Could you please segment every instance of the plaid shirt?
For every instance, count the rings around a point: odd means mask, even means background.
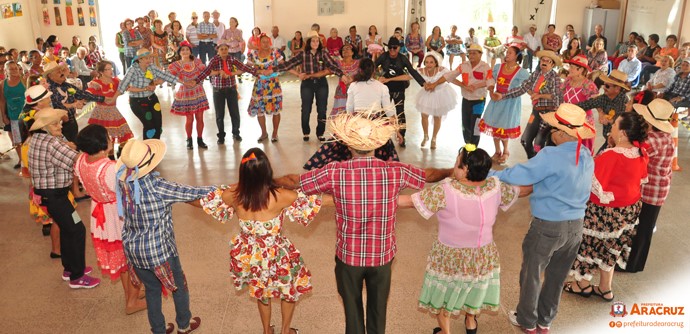
[[[150,269],[160,265],[170,258],[178,255],[173,227],[172,214],[172,204],[200,199],[217,188],[213,186],[196,187],[178,184],[164,179],[156,172],[152,172],[138,179],[140,190],[140,205],[133,204],[127,193],[133,193],[132,183],[127,184],[123,181],[119,181],[123,196],[117,200],[123,202],[124,210],[124,224],[122,234],[122,240],[126,256],[129,262],[137,268]]]
[[[681,96],[685,101],[690,100],[690,75],[686,75],[684,79],[681,74],[677,74],[674,79],[673,83],[671,85],[666,91],[666,95],[670,95],[666,98]]]
[[[212,22],[200,22],[198,25],[197,29],[197,33],[200,34],[216,34],[216,29]],[[207,39],[199,39],[200,42],[214,42],[215,40],[216,39],[209,38]]]
[[[561,90],[561,81],[556,71],[550,70],[548,73],[544,74],[544,85],[539,90],[539,94],[549,94],[553,97],[550,99],[539,99],[534,107],[538,109],[556,110],[563,102],[563,94]],[[534,91],[534,87],[542,73],[540,68],[538,66],[537,69],[532,73],[528,79],[523,82],[520,86],[508,91],[506,94],[503,94],[503,99],[515,98],[529,91]]]
[[[320,169],[310,171],[302,175],[300,181],[302,190],[307,194],[328,193],[333,195],[336,208],[337,237],[336,256],[345,263],[352,266],[368,267],[385,265],[393,259],[397,251],[396,240],[394,232],[399,191],[407,187],[420,190],[425,184],[425,172],[419,168],[399,162],[385,162],[373,157],[364,157],[342,162],[331,163]]]
[[[612,100],[605,94],[600,95],[591,99],[576,104],[580,107],[585,110],[600,108],[605,115],[612,115],[613,112],[612,121],[619,115],[625,112],[625,108],[628,101],[628,97],[623,90]],[[609,133],[611,132],[612,124],[602,125],[603,130],[602,133],[604,138],[608,138]]]
[[[28,153],[29,169],[33,185],[37,189],[59,189],[71,186],[73,181],[73,168],[77,157],[79,153],[69,147],[61,140],[57,137],[46,133],[39,133],[32,134],[29,140],[29,149]]]
[[[129,43],[138,41],[144,39],[138,29],[132,29],[134,30],[123,32],[122,35],[125,47],[124,52],[125,56],[130,57],[134,57],[136,54],[137,49],[138,51],[139,46],[135,47],[136,46],[130,46]]]
[[[666,133],[659,131],[649,131],[647,141],[650,146],[647,150],[649,156],[649,160],[647,168],[648,174],[648,183],[642,184],[642,201],[649,204],[657,206],[662,206],[670,190],[672,171],[671,167],[674,151],[674,147],[671,134]]]
[[[119,85],[118,90],[121,94],[124,94],[130,86],[137,88],[144,88],[152,84],[153,80],[157,79],[161,79],[174,85],[178,82],[176,77],[172,74],[153,65],[152,63],[145,72],[137,63],[129,68]],[[141,92],[130,92],[130,97],[141,98],[150,96],[156,92],[150,91],[143,91]],[[146,78],[146,72],[150,71],[154,79]]]
[[[227,64],[227,68],[232,70],[233,66],[242,71],[256,75],[257,73],[255,68],[249,67],[237,60],[229,56],[227,56],[224,60],[218,54],[210,59],[208,66],[200,73],[196,80],[197,84],[202,83],[205,78],[210,75],[211,71],[223,71],[223,61]],[[226,77],[222,77],[219,75],[211,75],[210,77],[212,86],[215,88],[219,88],[236,87],[236,80],[234,75]]]
[[[73,85],[68,83],[65,80],[61,85],[48,78],[49,89],[52,93],[50,98],[52,103],[53,108],[67,110],[68,112],[69,121],[76,121],[75,116],[76,108],[67,108],[64,104],[71,104],[78,100],[83,100],[99,102],[104,102],[105,98],[104,96],[100,96],[94,95],[84,90],[79,89]],[[71,88],[75,93],[73,94],[69,94]]]
[[[304,74],[313,74],[327,68],[338,76],[342,76],[343,72],[338,65],[328,53],[326,48],[324,48],[319,52],[314,53],[306,51],[299,54],[291,58],[287,61],[273,68],[274,72],[286,71],[302,64]]]

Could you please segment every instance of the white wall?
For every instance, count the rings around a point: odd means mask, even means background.
[[[29,2],[34,1],[35,0],[15,0],[14,2],[21,3],[23,8],[23,16],[4,19],[0,19],[0,44],[8,49],[11,48],[16,48],[20,50],[29,50],[34,48],[34,35],[32,25],[32,16],[29,12]]]

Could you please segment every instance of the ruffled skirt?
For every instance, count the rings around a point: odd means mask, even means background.
[[[433,91],[429,92],[423,89],[419,90],[416,97],[416,108],[418,112],[433,116],[444,116],[458,105],[458,98],[456,92],[447,84],[442,84]]]

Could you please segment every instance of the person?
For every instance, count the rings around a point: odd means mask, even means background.
[[[486,110],[482,118],[479,123],[479,131],[493,137],[495,152],[491,159],[501,164],[505,163],[510,155],[508,148],[508,141],[519,137],[521,133],[520,128],[521,106],[520,98],[505,99],[498,102],[492,98],[487,105]],[[515,46],[508,46],[505,58],[502,63],[494,66],[492,73],[495,84],[489,87],[489,94],[493,96],[494,92],[505,93],[511,89],[520,86],[529,76],[527,70],[521,69],[520,62],[524,59],[519,48]],[[501,143],[503,147],[501,150]]]
[[[550,132],[551,140],[555,146],[548,146],[526,162],[498,171],[491,171],[488,176],[496,176],[503,182],[520,186],[533,185],[533,191],[530,197],[530,209],[532,217],[529,229],[522,244],[523,259],[520,272],[520,295],[516,311],[511,310],[508,315],[510,322],[519,327],[526,333],[547,333],[557,313],[563,285],[571,265],[576,257],[583,231],[583,220],[592,185],[592,178],[594,171],[593,157],[587,149],[581,146],[581,140],[595,137],[595,129],[587,124],[584,110],[572,104],[562,103],[556,111],[542,115],[545,122],[554,128]]]
[[[562,60],[565,61],[571,60],[580,55],[582,55],[582,51],[579,38],[575,37],[571,39],[570,39],[566,49],[561,53]]]
[[[520,188],[499,181],[497,177],[486,178],[492,166],[492,160],[484,150],[476,148],[473,144],[467,144],[459,150],[455,163],[452,176],[434,185],[412,195],[400,195],[399,203],[411,203],[420,215],[427,220],[436,213],[438,218],[439,232],[428,257],[424,280],[419,298],[419,306],[436,316],[439,325],[433,333],[450,334],[450,316],[465,313],[465,326],[467,334],[476,334],[478,327],[476,318],[483,310],[497,311],[500,303],[500,267],[498,250],[493,240],[492,230],[495,223],[499,207],[505,211],[516,202],[517,198],[528,193],[528,187],[522,193]],[[464,210],[465,207],[477,207],[481,210]]]
[[[532,101],[532,113],[521,137],[521,143],[525,150],[528,159],[533,158],[540,149],[543,148],[548,137],[545,131],[546,126],[543,124],[542,115],[556,110],[563,100],[563,96],[559,77],[557,73],[553,68],[562,64],[560,57],[551,50],[538,51],[536,55],[540,60],[540,65],[538,69],[533,72],[527,80],[523,81],[521,85],[509,90],[504,94],[500,93],[496,93],[493,99],[500,100],[504,98],[514,98],[528,92]]]
[[[649,127],[646,143],[650,146],[646,148],[649,158],[647,168],[648,182],[642,185],[641,194],[641,200],[642,204],[639,216],[639,222],[636,227],[630,248],[627,264],[624,271],[633,273],[643,271],[645,267],[651,245],[653,234],[660,211],[670,191],[672,172],[672,161],[674,153],[674,146],[671,134],[674,129],[669,120],[674,111],[673,105],[662,99],[655,99],[646,105],[642,102],[633,104],[634,111],[643,116]]]
[[[467,36],[464,40],[465,47],[468,48],[473,44],[475,44],[479,45],[478,37],[475,34],[475,29],[471,27],[468,31],[468,38]]]
[[[613,301],[612,282],[615,264],[625,269],[641,206],[641,184],[647,180],[647,165],[649,159],[643,144],[647,137],[648,126],[643,117],[637,113],[625,112],[615,120],[609,138],[609,147],[594,158],[594,176],[592,182],[592,189],[585,214],[583,235],[577,256],[569,273],[575,280],[565,284],[563,288],[565,292],[587,297],[593,294],[608,302]],[[599,285],[590,285],[595,272],[599,273]]]
[[[352,46],[352,50],[355,52],[354,57],[356,60],[362,57],[363,48],[361,35],[357,34],[357,29],[354,25],[349,28],[349,32],[348,36],[346,36],[344,40],[344,44],[349,44]]]
[[[518,48],[521,52],[525,49],[526,45],[526,44],[522,36],[519,35],[517,26],[513,26],[511,30],[511,35],[507,37],[506,38],[506,42],[504,43],[504,47],[507,48],[511,46],[514,46]]]
[[[399,53],[405,57],[409,56],[408,55],[408,52],[404,42],[405,40],[404,36],[403,35],[403,31],[401,27],[396,27],[394,31],[393,37],[395,37],[399,41],[401,45]]]
[[[441,30],[439,26],[434,26],[432,29],[432,33],[427,38],[425,42],[426,49],[429,51],[434,51],[439,54],[443,57],[444,56],[443,49],[446,44],[445,40],[442,35]],[[426,54],[425,57],[426,59]]]
[[[541,45],[543,46],[543,50],[550,50],[557,54],[561,52],[562,45],[563,42],[562,37],[555,33],[555,28],[556,28],[554,24],[549,24],[547,27],[547,32],[542,36],[541,41]]]
[[[409,85],[409,80],[413,78],[420,86],[424,86],[425,82],[424,78],[413,68],[408,58],[400,55],[401,42],[396,38],[390,38],[387,45],[388,51],[375,61],[375,68],[382,67],[383,76],[379,77],[379,81],[388,87],[392,102],[395,105],[397,117],[400,124],[406,124],[404,101],[405,101],[405,91]],[[405,138],[406,130],[403,126],[399,131],[398,143],[401,147],[405,147]],[[420,58],[420,65],[423,60],[423,54]]]
[[[365,47],[364,46],[365,51],[372,59],[375,62],[377,59],[384,51],[382,43],[382,37],[378,33],[377,28],[374,24],[369,27],[369,31],[367,37],[364,41]]]
[[[418,56],[418,62],[416,67],[421,67],[423,61],[424,55],[424,41],[423,37],[420,32],[420,26],[418,22],[413,22],[410,27],[411,29],[405,38],[404,44],[407,49],[409,53],[409,62],[412,63],[414,56]]]
[[[186,34],[186,40],[190,43],[192,50],[192,56],[199,58],[199,43],[200,41],[198,35],[198,29],[199,25],[198,20],[198,16],[196,12],[192,12],[191,17],[192,21],[185,30]]]
[[[138,284],[143,283],[146,293],[147,314],[152,333],[172,333],[175,326],[171,323],[166,324],[161,308],[161,298],[162,288],[170,291],[175,304],[176,320],[179,334],[191,333],[201,325],[201,317],[193,317],[189,307],[189,290],[181,264],[174,234],[172,215],[172,205],[181,202],[197,201],[215,190],[213,186],[197,187],[179,184],[163,178],[154,170],[164,158],[166,151],[165,143],[157,139],[131,140],[124,147],[116,166],[116,195],[118,214],[124,221],[122,233],[122,243],[129,266],[130,277]]]
[[[142,19],[137,19],[137,28],[142,38],[142,43],[139,47],[139,49],[144,48],[149,50],[153,47],[152,42],[152,37],[153,29],[152,24],[155,20],[151,20],[146,16]]]
[[[58,39],[58,37],[54,35],[50,35],[46,40],[43,50],[43,55],[42,62],[45,67],[49,63],[58,61],[58,57],[59,51],[62,46]]]
[[[632,45],[628,47],[627,53],[627,58],[621,61],[617,69],[623,72],[627,75],[627,81],[631,84],[640,77],[641,73],[641,62],[637,58],[637,52],[638,50],[636,45]]]
[[[291,57],[295,57],[300,53],[304,51],[305,44],[302,35],[301,31],[296,31],[292,40],[291,41],[290,45]]]
[[[347,43],[342,46],[339,51],[339,56],[336,60],[342,71],[350,77],[354,78],[359,71],[360,60],[354,58],[356,51],[351,44]],[[349,83],[345,83],[341,77],[335,90],[333,105],[330,115],[332,116],[345,111],[347,99],[347,91],[349,87]]]
[[[128,18],[124,21],[125,25],[125,30],[122,35],[124,44],[125,52],[124,52],[126,68],[127,70],[131,66],[132,60],[136,55],[137,50],[144,44],[143,37],[138,29],[133,29],[134,21]],[[137,18],[137,25],[141,21],[143,25],[143,18]]]
[[[212,57],[204,70],[200,73],[196,79],[196,84],[200,85],[207,76],[210,76],[211,84],[213,88],[213,102],[216,113],[215,119],[217,127],[217,145],[224,145],[226,135],[224,121],[226,105],[227,106],[231,121],[233,141],[242,141],[240,134],[240,121],[237,86],[235,79],[236,75],[242,73],[238,71],[248,72],[254,74],[257,72],[253,69],[248,67],[235,58],[230,56],[227,40],[223,39],[218,47],[216,55]]]
[[[586,50],[589,50],[594,47],[594,44],[597,39],[602,39],[603,41],[603,49],[605,50],[607,47],[607,39],[603,34],[603,26],[600,24],[596,24],[594,30],[595,33],[589,37],[587,43]]]
[[[660,66],[660,59],[666,55],[670,55],[675,61],[679,56],[679,49],[676,47],[678,40],[676,35],[671,34],[667,36],[666,41],[666,46],[660,49],[658,53],[652,57],[656,60],[656,64],[645,66],[645,67],[640,76],[640,80],[643,84],[647,82],[650,78],[652,74],[659,70]]]
[[[120,80],[113,74],[113,67],[111,63],[107,61],[102,61],[97,64],[96,69],[98,76],[90,82],[87,91],[96,96],[101,96],[115,99],[111,102],[107,103],[106,102],[98,103],[92,112],[87,123],[103,126],[107,131],[110,140],[119,143],[121,148],[130,138],[131,140],[134,136],[127,122],[117,108],[115,101],[119,95],[118,88],[120,84]]]
[[[218,45],[220,42],[220,40],[224,34],[224,32],[226,29],[226,25],[219,20],[220,16],[220,13],[216,10],[215,9],[212,13],[213,21],[212,23],[214,27],[216,36],[214,39],[214,46]],[[215,47],[214,47],[213,51],[215,51]]]
[[[243,54],[246,44],[242,34],[243,34],[242,30],[238,28],[238,21],[235,17],[231,17],[229,21],[229,28],[225,30],[219,41],[219,45],[224,44],[228,45],[228,55],[239,62],[243,62]],[[241,84],[241,76],[236,77]],[[235,71],[236,67],[231,70]]]
[[[535,36],[537,28],[535,24],[531,24],[529,28],[529,32],[524,35],[523,38],[526,44],[525,52],[525,56],[523,62],[523,68],[528,70],[532,74],[533,58],[536,53],[541,50],[541,44],[540,40]]]
[[[88,84],[96,74],[94,70],[87,65],[87,55],[88,49],[81,47],[77,49],[76,54],[70,58],[70,64],[72,72],[75,72],[77,76],[81,82],[83,86],[81,87],[86,87]]]
[[[78,125],[76,119],[76,109],[84,107],[84,101],[88,101],[114,103],[115,98],[106,98],[103,96],[97,96],[76,87],[66,81],[66,76],[69,71],[66,65],[50,62],[44,69],[43,77],[47,78],[49,89],[52,93],[51,97],[52,107],[68,111],[68,121],[64,122],[61,127],[64,137],[70,142],[74,142],[78,133]]]
[[[674,108],[685,107],[690,107],[690,58],[685,58],[681,64],[681,70],[675,77],[673,82],[667,90],[663,93],[662,98],[672,103]]]
[[[433,90],[419,90],[416,96],[416,110],[421,113],[421,121],[424,137],[420,146],[424,147],[429,140],[428,132],[429,120],[429,115],[433,116],[433,128],[432,137],[430,143],[430,149],[436,149],[437,141],[437,135],[440,129],[442,118],[455,108],[457,104],[457,96],[455,92],[449,84],[445,82],[438,85],[433,85],[435,82],[439,81],[441,77],[449,73],[449,70],[441,66],[443,58],[440,54],[434,51],[431,51],[426,54],[424,61],[425,68],[420,69],[419,73],[425,80],[426,84],[432,84]]]
[[[633,45],[637,46],[634,40],[640,35],[636,32],[631,32],[628,36],[628,41],[622,41],[617,45],[615,50],[613,54],[609,58],[612,62],[612,68],[617,69],[621,61],[627,58],[627,52],[629,46]]]
[[[676,74],[674,70],[671,66],[674,62],[672,56],[665,56],[660,59],[660,69],[655,73],[651,76],[650,80],[646,83],[645,88],[648,90],[650,90],[656,94],[660,94],[666,92],[671,85],[673,81]]]
[[[35,194],[40,196],[42,204],[46,206],[48,214],[59,227],[61,260],[63,268],[62,279],[69,282],[69,287],[73,289],[86,288],[94,288],[100,284],[100,279],[88,275],[93,270],[85,265],[85,228],[68,195],[74,179],[73,170],[75,162],[79,155],[73,145],[62,140],[61,128],[63,120],[68,118],[67,111],[53,108],[45,108],[40,110],[35,114],[33,123],[30,128],[29,149],[28,153],[29,169]]]
[[[279,35],[279,30],[278,26],[273,26],[271,30],[271,44],[272,48],[278,52],[283,58],[284,59],[286,59],[286,56],[285,51],[287,47],[287,44],[286,39]]]
[[[487,63],[490,63],[491,69],[495,65],[496,59],[501,59],[504,57],[505,49],[501,42],[499,38],[495,36],[496,32],[494,27],[488,27],[488,35],[485,39],[483,45],[484,49],[487,51],[486,58]]]
[[[179,60],[178,53],[180,46],[185,40],[184,34],[182,30],[182,26],[180,22],[174,19],[171,24],[171,30],[168,34],[168,42],[165,57],[167,63],[172,63],[177,60]],[[190,43],[191,56],[195,57]]]
[[[317,117],[316,137],[322,142],[326,140],[324,136],[328,94],[328,83],[325,76],[331,73],[333,73],[340,77],[345,76],[344,82],[350,82],[351,78],[343,73],[337,64],[324,48],[319,35],[314,29],[307,37],[307,42],[304,52],[283,63],[268,69],[263,70],[261,74],[266,75],[276,72],[285,71],[300,66],[303,71],[298,75],[301,82],[300,90],[301,100],[301,125],[303,136],[303,141],[309,141],[310,133],[311,129],[309,123],[310,116],[314,99],[316,97]]]
[[[565,48],[569,45],[570,41],[574,38],[579,38],[575,32],[574,28],[571,24],[567,24],[565,28],[565,31],[562,37],[562,48]],[[560,51],[562,52],[564,50],[563,49]]]
[[[25,97],[26,87],[22,79],[22,73],[17,62],[10,60],[4,64],[3,70],[5,74],[5,79],[0,82],[0,114],[2,118],[3,124],[9,125],[10,129],[8,133],[10,137],[12,145],[17,153],[18,162],[14,165],[14,169],[19,169],[21,166],[21,149],[22,137],[20,132],[19,119],[19,114],[21,113],[25,103]]]
[[[639,52],[638,57],[642,63],[642,70],[644,70],[646,66],[651,66],[655,65],[656,61],[655,57],[658,55],[662,48],[658,44],[659,40],[659,36],[656,34],[650,34],[648,38],[648,46],[643,52]]]
[[[115,281],[119,278],[123,287],[125,296],[125,313],[129,315],[146,309],[146,301],[139,299],[140,287],[133,284],[129,276],[127,264],[122,244],[122,238],[123,220],[118,216],[115,189],[116,162],[108,158],[113,148],[111,137],[105,127],[95,124],[90,124],[80,131],[77,137],[77,149],[83,153],[78,157],[74,166],[74,172],[91,197],[91,209],[90,228],[92,240],[99,266],[104,276],[110,277],[111,281]]]
[[[395,109],[391,102],[388,87],[380,82],[374,79],[375,67],[371,59],[364,58],[358,61],[358,72],[354,75],[354,80],[349,86],[346,96],[346,104],[344,113],[367,113],[371,108],[382,109],[391,123],[398,124],[396,117]],[[344,161],[352,159],[352,154],[348,146],[339,141],[335,140],[324,143],[302,167],[306,170],[312,170],[321,168],[330,163],[336,161]],[[378,147],[374,150],[374,156],[383,161],[399,161],[399,157],[392,140],[388,139],[382,146]],[[339,113],[330,117],[336,117]]]
[[[338,30],[335,28],[331,28],[330,32],[330,36],[328,38],[326,43],[328,51],[332,57],[337,58],[339,57],[340,50],[341,48],[344,44],[342,38],[338,36]]]
[[[311,29],[310,32],[313,31],[318,35],[322,45],[326,46],[326,39],[325,35],[321,34],[320,31],[320,25],[317,23],[315,23],[311,25]]]
[[[322,203],[321,195],[306,196],[301,192],[279,187],[273,179],[273,170],[266,154],[260,148],[251,148],[243,154],[239,168],[239,180],[236,185],[222,186],[200,200],[205,212],[224,224],[237,215],[241,233],[231,239],[230,246],[230,271],[237,291],[248,287],[250,298],[256,298],[264,334],[273,334],[271,322],[271,302],[273,298],[280,298],[282,320],[281,333],[289,333],[300,334],[297,328],[291,328],[292,317],[297,302],[302,295],[312,290],[311,274],[305,265],[302,256],[290,240],[281,233],[285,217],[306,227],[320,210]],[[244,260],[249,255],[251,260]]]
[[[121,30],[116,33],[116,46],[118,50],[118,53],[119,57],[122,67],[122,73],[125,73],[127,69],[127,64],[125,58],[125,49],[124,34],[128,32],[127,31],[126,27],[124,21],[120,23],[120,29]]]
[[[38,50],[32,50],[30,51],[29,52],[29,56],[30,66],[27,72],[28,72],[29,75],[36,75],[40,76],[43,75],[44,71],[41,54]]]
[[[604,47],[604,39],[596,39],[587,53],[588,65],[592,69],[594,77],[594,72],[598,71],[603,74],[608,73],[608,58],[606,50]]]
[[[258,139],[259,143],[266,141],[268,138],[266,123],[266,115],[271,116],[273,127],[271,138],[271,142],[277,142],[283,101],[282,90],[281,85],[277,77],[277,73],[273,73],[267,76],[260,75],[255,82],[252,92],[251,100],[249,104],[248,111],[249,115],[257,118],[262,133]],[[247,64],[257,70],[265,70],[278,65],[284,61],[280,53],[272,48],[271,43],[271,39],[266,35],[261,35],[260,40],[260,45],[258,50],[252,50],[248,58]]]
[[[466,52],[467,52],[462,39],[457,33],[457,26],[452,24],[451,29],[451,33],[447,36],[445,40],[446,44],[446,50],[449,56],[449,68],[452,69],[453,67],[453,61],[455,56],[458,55],[461,57],[463,64],[466,60]]]
[[[600,124],[602,124],[602,134],[605,140],[603,144],[596,153],[603,151],[608,145],[607,139],[611,130],[612,124],[618,116],[625,112],[625,107],[629,100],[626,94],[630,89],[627,82],[627,75],[619,70],[614,70],[607,76],[601,77],[604,83],[604,94],[597,96],[576,104],[585,110],[596,109],[600,110],[598,118]]]
[[[247,42],[247,54],[248,56],[250,52],[254,50],[258,50],[260,47],[260,38],[262,34],[264,35],[259,27],[255,27],[251,32],[251,36]]]
[[[169,34],[173,31],[173,27],[172,26],[174,21],[176,21],[176,14],[175,12],[171,12],[168,14],[168,18],[169,22],[165,25],[163,29]]]
[[[151,35],[152,53],[154,61],[154,65],[159,68],[164,69],[167,67],[167,61],[164,56],[167,54],[168,38],[168,33],[163,29],[163,25],[161,20],[157,19],[153,23],[153,32]]]
[[[74,35],[71,42],[72,44],[69,49],[69,54],[72,55],[76,54],[76,52],[78,48],[83,46],[79,35]]]
[[[197,36],[199,39],[199,58],[205,65],[207,61],[215,55],[214,49],[216,46],[215,41],[217,37],[215,27],[213,23],[209,22],[210,17],[210,13],[207,11],[203,11],[203,21],[198,24],[197,32]]]
[[[177,84],[177,78],[172,74],[153,65],[153,56],[148,49],[140,49],[137,52],[131,66],[118,87],[119,95],[129,91],[129,104],[131,109],[134,114],[142,123],[142,138],[147,139],[156,138],[160,138],[162,133],[162,121],[161,106],[155,91],[156,85],[166,81],[173,85]],[[185,85],[191,86],[194,84],[186,81]]]
[[[328,119],[328,123],[336,138],[350,148],[354,159],[332,163],[300,175],[300,187],[307,196],[320,193],[330,194],[334,197],[337,234],[335,265],[335,275],[338,292],[342,299],[345,312],[346,333],[365,333],[365,324],[367,333],[385,333],[387,304],[390,288],[392,263],[397,251],[394,233],[399,192],[406,188],[420,189],[424,186],[426,174],[424,170],[404,163],[381,160],[373,156],[374,150],[388,141],[391,136],[398,131],[397,125],[377,115],[376,109],[362,113],[344,113]],[[362,301],[363,283],[366,283],[367,296],[366,321]]]
[[[208,147],[203,140],[203,134],[204,124],[203,115],[204,111],[208,110],[209,106],[205,91],[201,84],[196,84],[192,86],[181,85],[175,93],[175,99],[172,105],[170,112],[175,115],[185,116],[186,119],[185,126],[187,149],[193,150],[192,131],[194,120],[196,120],[197,144],[199,148],[207,149]],[[204,71],[206,65],[192,55],[191,45],[183,41],[177,53],[178,60],[169,65],[168,70],[171,74],[177,77],[180,82],[193,81]]]
[[[599,92],[594,82],[587,78],[588,72],[591,70],[588,65],[587,58],[583,55],[579,55],[571,59],[565,61],[569,66],[568,74],[561,86],[561,90],[563,93],[563,102],[574,104],[588,100],[597,96]],[[591,109],[586,109],[586,122],[593,127],[595,126],[593,112]],[[593,153],[594,138],[582,139],[582,144],[590,150],[590,153]]]

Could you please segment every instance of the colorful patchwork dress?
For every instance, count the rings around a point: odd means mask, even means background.
[[[207,97],[202,84],[197,84],[192,87],[181,85],[175,93],[175,99],[171,108],[171,113],[180,116],[192,115],[209,109],[209,105]],[[193,62],[188,62],[176,61],[169,65],[168,71],[178,78],[178,81],[182,83],[195,80],[206,67],[199,58],[194,58]]]
[[[509,98],[498,101],[490,100],[479,124],[479,130],[483,133],[495,138],[504,139],[514,139],[519,137],[521,133],[520,123],[521,111],[521,97]],[[504,94],[511,89],[518,87],[529,77],[529,73],[518,66],[514,72],[510,74],[503,73],[504,63],[494,65],[493,76],[496,82],[495,91],[499,93]]]
[[[278,114],[282,111],[282,89],[278,77],[278,73],[274,73],[268,76],[259,75],[256,80],[253,88],[251,100],[249,104],[248,112],[251,117]],[[281,55],[274,49],[268,57],[260,57],[257,50],[253,50],[249,53],[248,64],[259,70],[269,69],[278,65],[283,59]]]
[[[333,116],[346,111],[346,107],[347,97],[347,91],[349,84],[346,85],[341,78],[338,83],[338,85],[335,90],[333,106],[332,110],[330,115]],[[353,78],[359,71],[359,59],[354,59],[350,64],[344,64],[341,59],[336,61],[343,72],[345,74]]]
[[[311,274],[305,265],[300,253],[288,239],[281,233],[284,216],[305,226],[311,222],[320,209],[321,205],[321,197],[317,195],[307,196],[302,193],[298,193],[298,197],[291,206],[286,208],[277,216],[267,221],[239,220],[240,228],[240,234],[234,237],[230,243],[230,270],[236,289],[240,290],[248,286],[250,295],[265,304],[273,298],[278,298],[290,302],[297,301],[302,294],[309,292],[313,288],[310,281]],[[200,200],[204,211],[216,219],[224,223],[230,220],[234,213],[234,208],[223,201],[222,195],[227,186],[222,186]]]
[[[112,140],[116,139],[121,144],[125,143],[129,139],[133,138],[133,134],[125,119],[117,108],[116,103],[108,104],[104,102],[96,105],[88,121],[89,124],[97,124],[105,127]],[[115,96],[120,82],[119,78],[112,78],[112,83],[105,84],[101,79],[93,79],[89,84],[88,92],[98,96],[103,96],[107,98]]]

